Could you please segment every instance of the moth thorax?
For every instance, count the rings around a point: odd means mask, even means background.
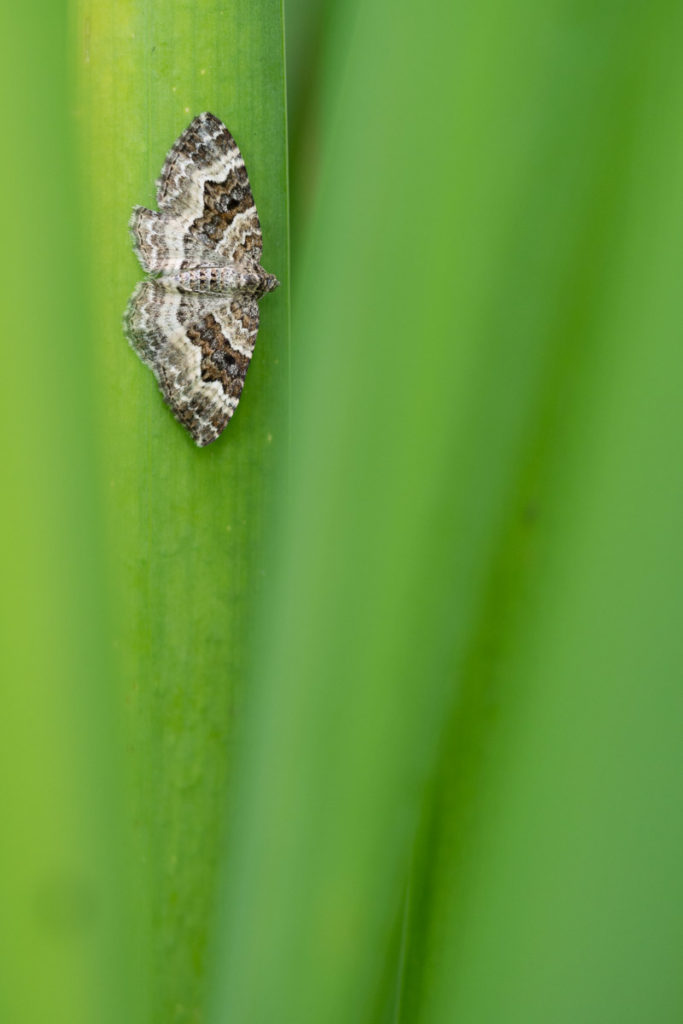
[[[260,267],[248,268],[237,266],[228,267],[202,266],[179,272],[174,278],[174,282],[181,290],[190,292],[228,294],[239,292],[254,295],[262,294],[264,290],[264,280],[265,274]]]

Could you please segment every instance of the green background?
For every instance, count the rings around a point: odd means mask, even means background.
[[[439,2],[419,8],[400,0],[277,3],[272,0],[73,0],[0,14],[5,135],[5,362],[0,755],[0,1019],[23,1023],[393,1024],[680,1021],[683,716],[681,605],[683,302],[679,256],[683,227],[683,14],[676,2]],[[207,108],[227,122],[244,154],[264,229],[264,263],[284,284],[263,302],[258,346],[238,413],[219,443],[198,451],[174,420],[120,331],[123,308],[140,274],[125,229],[132,204],[153,205],[153,185],[170,144],[195,114]],[[290,330],[289,211],[293,268]]]

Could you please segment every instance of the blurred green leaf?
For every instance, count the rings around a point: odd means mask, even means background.
[[[295,294],[294,430],[291,499],[275,530],[280,567],[262,609],[256,679],[243,750],[216,979],[216,1021],[283,1022],[441,1021],[676,1020],[682,1008],[674,962],[683,920],[680,882],[681,654],[678,630],[682,495],[680,475],[680,217],[681,17],[674,3],[586,5],[574,1],[416,5],[372,0],[338,4],[322,56],[320,183]]]
[[[120,721],[107,654],[107,604],[103,584],[105,559],[98,498],[98,462],[92,432],[94,410],[89,325],[70,90],[64,55],[68,47],[66,11],[60,2],[4,7],[0,16],[0,76],[5,144],[0,174],[4,211],[2,271],[3,303],[7,315],[3,349],[4,395],[0,404],[3,486],[0,538],[2,573],[0,612],[0,1020],[20,1024],[119,1024],[145,1021],[146,990],[140,965],[144,933],[126,834],[123,795]]]

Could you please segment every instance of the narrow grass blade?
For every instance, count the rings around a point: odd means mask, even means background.
[[[270,499],[274,469],[286,458],[287,442],[281,397],[286,395],[288,356],[287,192],[282,12],[276,0],[208,0],[204,3],[73,0],[77,70],[77,107],[81,132],[81,175],[88,229],[88,285],[92,299],[94,379],[98,413],[96,427],[104,495],[110,601],[115,640],[111,653],[126,709],[140,867],[144,871],[152,929],[150,983],[155,1021],[196,1021],[202,1014],[206,941],[215,895],[217,857],[225,816],[232,723],[241,700],[251,603],[264,584],[263,515]],[[120,326],[123,310],[141,272],[133,255],[127,225],[133,204],[154,205],[154,184],[170,145],[195,115],[208,109],[228,124],[244,155],[264,231],[264,263],[284,284],[261,304],[261,332],[239,409],[220,442],[199,451],[165,408],[153,377],[128,347]]]

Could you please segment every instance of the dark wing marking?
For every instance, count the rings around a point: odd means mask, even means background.
[[[207,180],[203,187],[203,207],[200,215],[194,218],[185,228],[182,244],[185,256],[184,270],[202,264],[221,266],[232,262],[240,264],[260,264],[262,252],[262,238],[260,224],[244,165],[238,168],[232,167],[220,181]]]
[[[165,400],[175,416],[189,431],[199,446],[207,445],[219,436],[229,421],[239,401],[258,330],[258,307],[255,301],[240,296],[230,297],[181,292],[158,281],[145,281],[137,287],[128,305],[124,325],[131,344],[141,358],[155,373]]]
[[[214,171],[223,167],[241,157],[235,142],[223,123],[212,114],[206,112],[196,116],[174,143],[166,158],[161,174],[157,182],[157,201],[160,208],[174,214],[180,213],[184,209],[188,192],[194,192],[198,180],[204,181]]]
[[[185,259],[183,270],[201,264],[223,265],[227,262],[260,261],[262,249],[261,229],[242,155],[232,135],[221,121],[210,113],[203,113],[194,119],[169,152],[157,185],[157,201],[173,237],[172,250],[181,246]]]

